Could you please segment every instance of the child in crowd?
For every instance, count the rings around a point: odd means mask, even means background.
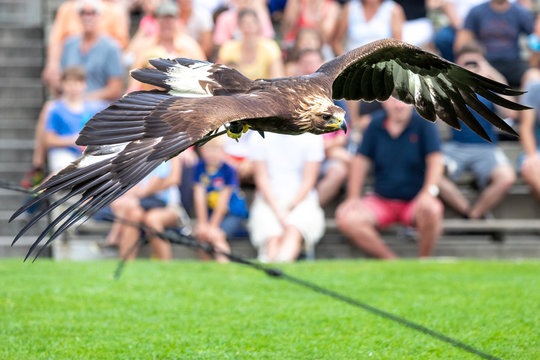
[[[91,117],[106,105],[102,102],[90,101],[84,100],[84,95],[86,87],[86,81],[85,70],[81,67],[68,67],[64,71],[61,77],[61,83],[62,97],[50,104],[46,118],[46,122],[44,138],[45,147],[47,150],[48,166],[51,173],[56,173],[76,159],[82,154],[82,148],[75,144],[78,135],[84,125]]]
[[[225,163],[226,154],[224,150],[224,139],[219,137],[210,141],[200,148],[201,159],[195,168],[194,183],[194,204],[197,221],[195,233],[198,241],[210,243],[222,251],[231,251],[227,241],[228,237],[238,236],[238,232],[243,232],[245,219],[247,218],[247,207],[244,199],[240,196],[236,171],[232,167]],[[217,254],[214,258],[221,263],[229,261],[225,256]],[[201,254],[201,258],[206,259],[207,255]]]

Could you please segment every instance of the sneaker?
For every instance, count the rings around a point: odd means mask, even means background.
[[[27,188],[29,189],[33,188],[38,185],[42,182],[45,176],[45,174],[42,168],[38,167],[39,168],[33,168],[27,172],[23,178],[20,183],[21,187]]]

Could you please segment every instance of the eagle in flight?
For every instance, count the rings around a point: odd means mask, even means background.
[[[174,60],[158,59],[149,61],[155,68],[136,69],[130,75],[142,82],[158,86],[164,90],[140,91],[127,94],[93,117],[81,131],[76,143],[86,148],[82,156],[36,189],[34,198],[15,212],[11,221],[27,209],[59,192],[64,192],[48,208],[36,214],[15,237],[14,242],[40,219],[65,202],[75,197],[76,201],[55,218],[34,242],[27,256],[48,236],[47,240],[36,256],[53,240],[74,223],[90,216],[126,192],[161,163],[179,154],[190,146],[203,144],[212,138],[226,133],[235,139],[249,129],[263,134],[267,131],[295,135],[307,132],[319,134],[346,129],[345,112],[333,103],[333,99],[384,101],[391,96],[413,105],[421,116],[432,122],[437,118],[460,130],[459,119],[482,137],[489,138],[468,108],[472,109],[505,132],[516,135],[515,131],[478,99],[477,94],[498,105],[515,110],[523,110],[528,108],[497,95],[515,96],[522,93],[507,86],[464,69],[437,56],[400,41],[385,39],[368,44],[344,54],[326,63],[311,75],[287,78],[250,80],[237,71],[222,65],[180,58]]]

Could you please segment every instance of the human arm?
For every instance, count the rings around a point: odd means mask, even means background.
[[[281,26],[281,31],[285,36],[291,32],[293,28],[296,24],[298,20],[300,9],[300,0],[287,0],[284,11]]]
[[[538,154],[537,145],[535,134],[536,112],[534,109],[524,110],[521,114],[520,129],[520,141],[525,153],[525,156],[523,160],[522,171],[531,170],[530,173],[538,173],[532,169],[535,168],[540,168],[540,155]]]
[[[336,217],[342,217],[347,213],[359,207],[361,202],[361,196],[363,185],[371,164],[370,159],[361,154],[357,154],[352,158],[347,185],[347,196],[344,202],[340,204],[336,211]]]
[[[100,89],[90,92],[85,95],[85,100],[104,100],[111,101],[116,100],[122,96],[124,83],[122,78],[116,77],[112,77],[108,79],[106,86]]]
[[[403,9],[400,5],[396,3],[392,9],[391,20],[391,32],[392,38],[398,40],[402,40],[403,31],[403,27],[406,19],[405,14]]]
[[[73,3],[66,2],[59,7],[49,34],[49,38],[47,43],[46,60],[44,69],[42,73],[42,78],[44,83],[56,89],[59,87],[61,75],[61,59],[64,43],[67,33],[66,34],[69,18],[75,12]]]
[[[232,193],[232,186],[226,186],[219,191],[219,195],[217,203],[213,210],[209,220],[209,225],[212,227],[219,228],[222,221],[228,210],[229,201]]]
[[[65,147],[76,146],[75,142],[79,134],[68,135],[64,136],[63,135],[59,135],[53,131],[49,130],[46,130],[44,136],[44,144],[46,149],[57,147]]]
[[[345,53],[344,40],[347,35],[348,23],[349,2],[342,7],[340,18],[340,21],[336,21],[333,33],[330,40],[330,44],[335,55],[338,56]]]
[[[269,175],[267,166],[264,161],[254,161],[254,180],[257,190],[259,191],[263,198],[270,207],[282,225],[285,224],[287,212],[283,208],[278,205],[276,198],[272,192],[269,179]]]
[[[443,13],[448,17],[449,23],[452,28],[457,30],[461,28],[463,24],[463,20],[458,14],[455,5],[454,1],[444,1],[444,2],[441,8]]]
[[[302,180],[298,191],[288,206],[288,210],[291,211],[303,201],[309,193],[309,192],[315,188],[320,166],[320,162],[316,161],[309,161],[304,164]]]
[[[206,197],[207,194],[206,189],[201,183],[195,183],[193,189],[193,198],[195,213],[198,225],[204,225],[208,223],[208,213]]]
[[[423,186],[417,196],[426,194],[430,194],[430,196],[434,196],[430,193],[430,189],[439,184],[442,178],[444,170],[443,159],[442,153],[440,151],[436,151],[426,155],[426,167]]]
[[[281,56],[281,52],[278,45],[276,43],[272,43],[272,48],[271,53],[267,54],[272,58],[268,65],[268,71],[270,78],[274,78],[283,77],[285,72],[284,71],[284,67],[283,62]]]

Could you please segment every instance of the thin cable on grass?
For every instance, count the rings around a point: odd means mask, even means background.
[[[114,216],[115,220],[138,228],[145,233],[156,236],[171,243],[201,250],[211,255],[217,254],[226,256],[230,261],[246,265],[263,272],[272,277],[279,278],[298,285],[369,312],[440,340],[458,348],[488,360],[499,360],[500,358],[485,352],[471,345],[465,343],[432,329],[381,309],[375,307],[345,295],[323,287],[311,282],[288,274],[277,268],[268,266],[248,259],[230,252],[226,252],[215,248],[212,244],[199,242],[190,235],[181,234],[173,230],[167,230],[164,232],[160,232],[144,224],[134,222]],[[145,240],[138,240],[128,251],[121,260],[115,272],[115,279],[119,279],[126,260],[132,253],[136,249],[144,244]]]
[[[300,278],[287,274],[278,268],[270,267],[235,254],[231,252],[227,252],[217,249],[211,244],[198,242],[192,236],[179,233],[173,230],[168,230],[161,232],[144,224],[135,222],[112,215],[109,215],[109,220],[116,221],[138,228],[145,234],[142,235],[150,234],[161,238],[171,243],[201,250],[211,255],[221,254],[227,257],[230,261],[246,265],[263,272],[272,277],[279,278],[309,289],[332,298],[349,304],[384,318],[398,323],[409,328],[420,332],[447,343],[453,346],[488,360],[498,360],[501,359],[485,352],[473,346],[460,341],[437,331],[411,321],[399,316],[380,309],[355,299]],[[141,236],[136,243],[131,246],[121,260],[114,273],[114,278],[119,280],[127,259],[135,251],[147,242],[146,236]],[[32,190],[0,180],[0,188],[31,194]]]

